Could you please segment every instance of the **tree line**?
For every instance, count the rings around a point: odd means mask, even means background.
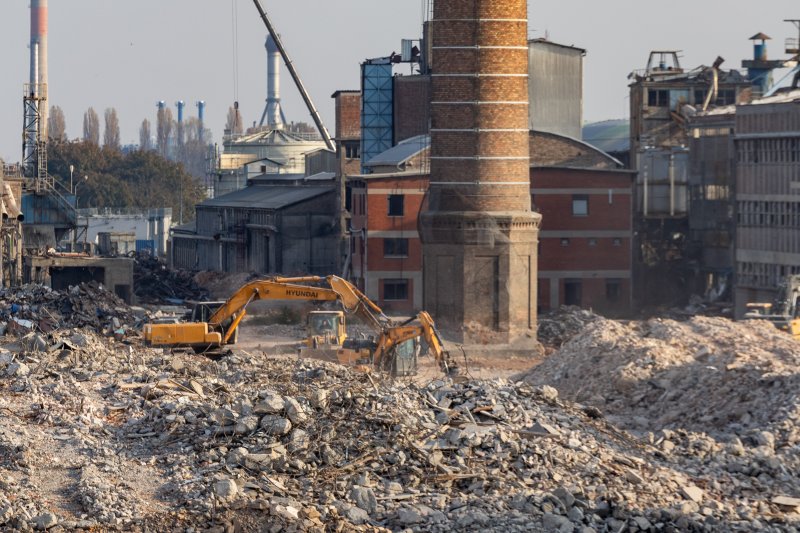
[[[48,117],[48,135],[50,142],[48,154],[48,173],[56,179],[63,190],[76,195],[78,208],[95,207],[120,207],[137,208],[172,207],[174,220],[193,220],[195,205],[204,199],[205,152],[211,134],[200,131],[200,122],[194,117],[181,126],[176,125],[169,109],[161,109],[157,118],[156,145],[152,144],[149,121],[145,119],[140,129],[140,144],[137,148],[121,147],[118,117],[115,108],[105,109],[104,116],[103,144],[100,146],[100,117],[92,107],[84,114],[82,138],[70,141],[67,136],[64,112],[57,106],[53,106]]]
[[[194,116],[180,123],[176,122],[170,108],[159,108],[156,118],[155,142],[154,144],[151,122],[147,119],[142,120],[139,130],[139,151],[155,151],[163,157],[183,164],[190,174],[200,180],[204,180],[206,173],[206,161],[212,142],[211,132]],[[116,150],[129,151],[130,147],[122,147],[121,142],[119,121],[116,109],[109,108],[104,111],[103,147]],[[51,106],[48,118],[48,136],[51,143],[62,143],[68,141],[64,111],[58,106]],[[91,107],[84,114],[82,140],[100,147],[101,132],[99,114]]]

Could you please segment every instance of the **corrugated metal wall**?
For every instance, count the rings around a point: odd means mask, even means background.
[[[547,43],[534,41],[529,43],[529,71],[530,129],[534,129],[569,136],[580,140],[582,134],[583,66],[583,51]]]

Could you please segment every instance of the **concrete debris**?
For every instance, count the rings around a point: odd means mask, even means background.
[[[6,333],[19,337],[24,337],[32,332],[47,334],[56,330],[68,328],[90,328],[99,333],[107,332],[110,336],[113,331],[122,329],[126,333],[139,331],[147,318],[143,310],[138,311],[128,306],[119,298],[96,282],[91,282],[71,287],[64,291],[53,290],[45,286],[32,285],[0,290],[0,326],[6,329]],[[37,338],[32,338],[36,349],[43,351],[45,347]]]
[[[585,329],[588,325],[601,318],[601,317],[589,311],[573,306],[563,306],[554,311],[540,315],[538,319],[538,329],[537,336],[539,341],[547,348],[559,348],[570,339]]]
[[[143,304],[160,304],[166,302],[180,304],[187,300],[201,301],[210,299],[207,291],[195,282],[193,272],[169,269],[165,264],[156,258],[150,257],[137,257],[134,266],[134,287],[137,300]]]
[[[709,531],[728,530],[791,531],[797,520],[797,442],[776,417],[761,417],[757,395],[772,394],[765,402],[791,393],[769,385],[790,361],[780,349],[768,372],[753,359],[733,375],[741,377],[758,367],[762,380],[736,396],[723,386],[732,405],[717,404],[712,382],[694,381],[716,410],[747,407],[749,426],[707,423],[720,434],[701,433],[675,423],[655,429],[642,419],[626,430],[580,404],[569,403],[581,391],[562,386],[583,363],[567,355],[581,347],[595,369],[584,377],[584,386],[600,388],[601,377],[617,379],[602,357],[621,357],[634,341],[619,337],[617,351],[597,352],[589,340],[603,333],[593,322],[541,366],[545,369],[564,356],[561,378],[539,383],[536,379],[454,382],[442,379],[417,384],[357,373],[336,364],[238,351],[220,360],[142,347],[133,338],[122,343],[91,327],[38,333],[47,344],[47,350],[0,350],[0,531],[28,531],[35,529],[134,531],[262,531],[341,531]],[[624,413],[615,402],[638,387],[635,383],[599,406],[620,421]],[[671,329],[670,349],[689,348],[690,335]],[[695,396],[683,392],[686,424],[693,423]],[[765,327],[746,325],[754,340],[767,350]],[[702,364],[718,366],[719,343],[706,342],[710,350]],[[656,342],[660,331],[653,325],[637,342]],[[702,327],[710,339],[713,324],[703,322],[680,327]],[[730,349],[752,353],[741,338]],[[8,372],[13,364],[25,365],[28,372]],[[619,333],[635,326],[609,323]],[[634,416],[653,415],[642,404]]]

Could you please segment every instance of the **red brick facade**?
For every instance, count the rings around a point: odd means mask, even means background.
[[[538,303],[540,310],[546,311],[562,305],[575,305],[596,310],[602,314],[616,316],[628,314],[631,304],[632,232],[632,198],[633,174],[629,171],[614,169],[576,169],[552,167],[536,167],[531,170],[532,204],[543,216],[540,238]]]

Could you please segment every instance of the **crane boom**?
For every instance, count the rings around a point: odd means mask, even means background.
[[[259,0],[253,0],[261,18],[274,41],[276,46],[282,57],[288,70],[294,81],[327,147],[330,151],[336,151],[330,135],[323,123],[321,117],[294,66],[280,38],[267,14],[263,8]]]

